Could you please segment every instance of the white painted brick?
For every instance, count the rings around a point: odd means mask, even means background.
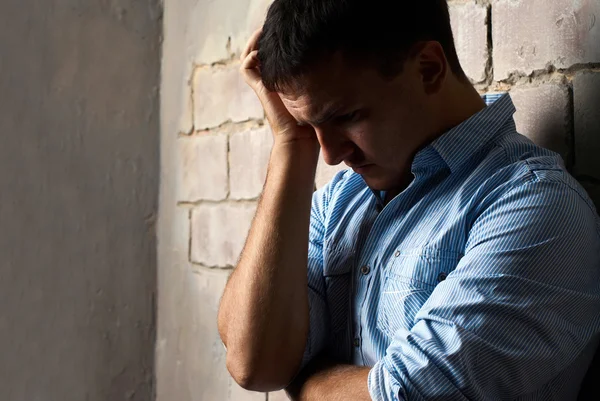
[[[179,0],[173,4],[184,3],[180,5],[174,5],[173,8],[181,9],[180,14],[181,20],[185,21],[187,26],[187,44],[193,60],[197,64],[209,64],[228,59],[233,53],[240,54],[251,34],[257,29],[261,27],[266,15],[266,11],[272,0],[186,0]]]
[[[488,26],[486,22],[487,14],[487,7],[485,6],[473,3],[450,3],[449,9],[456,49],[463,69],[467,76],[474,82],[481,82],[485,80],[486,76],[485,70],[489,55],[487,34]]]
[[[262,119],[264,114],[262,107],[255,93],[245,82],[239,71],[239,65],[235,64],[226,67],[204,68],[196,70],[194,77],[194,124],[196,131],[216,127],[227,121],[239,122],[251,119]]]
[[[202,204],[192,211],[191,257],[192,262],[211,267],[230,267],[236,265],[241,252],[256,209],[255,203],[223,203],[221,204]]]
[[[574,115],[575,131],[575,167],[576,173],[586,175],[594,178],[600,180],[600,72],[587,72],[577,74],[573,82],[574,105],[575,117]]]
[[[600,20],[600,0],[495,0],[492,4],[492,14],[494,73],[496,81],[507,78],[511,72],[518,71],[529,75],[532,71],[546,68],[547,64],[551,64],[558,68],[567,68],[578,63],[600,62]]]
[[[545,84],[538,87],[516,89],[510,92],[517,111],[514,116],[518,131],[539,145],[559,153],[566,159],[570,156],[568,127],[571,120],[569,102],[569,94],[566,87],[556,84]]]
[[[321,154],[319,157],[319,161],[317,166],[315,182],[317,189],[321,188],[326,184],[334,177],[337,172],[348,169],[345,163],[341,163],[336,166],[331,166],[326,164],[323,159]]]
[[[211,200],[216,201],[225,199],[228,191],[227,178],[227,135],[207,135],[203,136],[183,137],[178,140],[181,165],[179,173],[180,179],[178,185],[178,201],[193,202],[201,200]]]
[[[226,354],[217,329],[217,314],[220,300],[230,271],[204,269],[200,268],[193,272],[192,267],[186,264],[182,266],[169,259],[164,268],[169,274],[163,272],[161,278],[165,278],[168,282],[164,284],[159,299],[162,316],[157,338],[157,401],[265,401],[265,394],[250,392],[241,389],[233,380],[226,367]],[[170,298],[167,304],[164,297]],[[124,398],[112,398],[119,401]]]
[[[273,141],[273,137],[269,127],[265,127],[236,134],[233,134],[230,138],[230,152],[229,156],[230,164],[230,197],[233,199],[252,199],[258,197],[262,191],[266,176]]]

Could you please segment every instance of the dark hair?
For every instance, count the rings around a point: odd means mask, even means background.
[[[325,61],[337,52],[356,63],[367,63],[380,69],[383,76],[392,77],[401,72],[411,47],[419,41],[432,40],[441,43],[454,75],[466,80],[456,52],[446,0],[275,0],[270,6],[259,42],[259,59],[261,63],[261,73],[264,84],[269,91],[282,91],[291,87],[315,64]]]

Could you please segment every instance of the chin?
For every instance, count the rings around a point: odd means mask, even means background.
[[[363,178],[367,185],[372,189],[378,191],[386,191],[390,190],[395,187],[387,180],[383,177],[372,177],[364,176],[363,174]]]
[[[361,174],[363,179],[368,186],[372,189],[378,191],[388,191],[397,189],[402,186],[403,179],[394,174],[385,174],[385,171],[381,171],[380,169],[374,169],[365,173],[366,174]]]

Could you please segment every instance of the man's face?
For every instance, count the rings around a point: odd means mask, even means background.
[[[414,155],[430,135],[433,124],[430,103],[422,88],[418,71],[408,61],[403,72],[393,79],[386,79],[374,68],[353,68],[339,56],[315,69],[300,83],[301,90],[280,92],[283,103],[299,124],[312,126],[316,132],[324,159],[330,166],[344,162],[360,174],[371,188],[378,190],[392,190],[404,184],[410,176],[410,167]]]

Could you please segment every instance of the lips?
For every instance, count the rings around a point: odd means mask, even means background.
[[[372,164],[365,164],[367,165],[357,166],[351,166],[352,169],[358,174],[363,175],[367,173],[374,165]]]

